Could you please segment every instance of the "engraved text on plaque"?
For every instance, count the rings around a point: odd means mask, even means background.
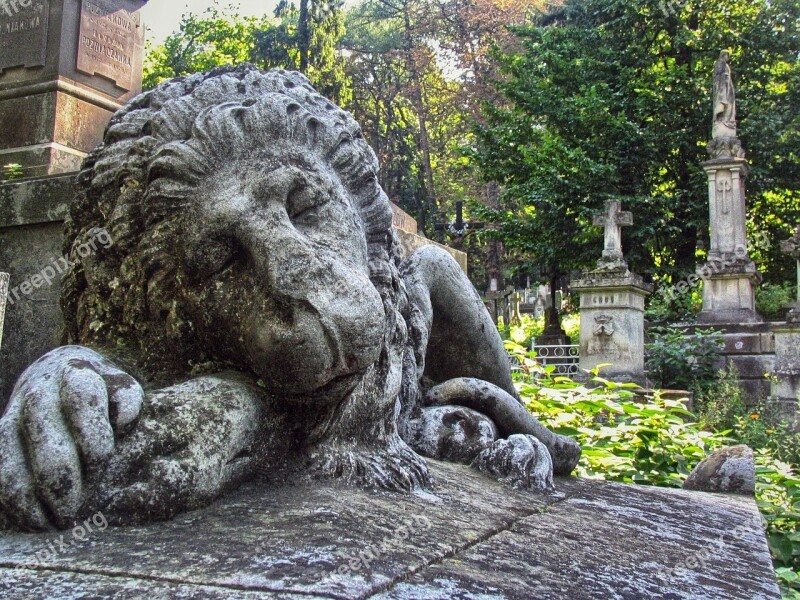
[[[118,0],[82,0],[77,66],[77,70],[90,75],[100,75],[114,81],[117,86],[127,91],[133,89],[134,73],[134,54],[137,43],[143,35],[140,14],[125,9]]]

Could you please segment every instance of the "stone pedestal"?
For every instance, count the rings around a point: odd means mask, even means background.
[[[773,330],[775,338],[775,366],[771,374],[772,378],[771,401],[780,405],[781,412],[787,414],[795,414],[800,397],[800,322],[788,322],[784,324],[773,325]]]
[[[88,522],[61,533],[5,534],[0,538],[0,595],[9,600],[76,597],[107,598],[183,598],[272,600],[354,598],[379,600],[568,598],[572,600],[594,600],[600,598],[775,600],[781,599],[756,503],[751,497],[619,484],[573,478],[556,478],[557,495],[539,495],[510,488],[467,467],[429,461],[437,483],[435,492],[409,495],[370,492],[326,482],[282,486],[253,483],[219,500],[207,509],[184,514],[170,522],[127,528],[108,527],[101,512]]]
[[[63,320],[60,308],[60,284],[62,264],[63,222],[74,194],[74,181],[71,175],[38,178],[0,184],[0,270],[10,274],[10,286],[5,318],[5,333],[0,352],[0,412],[4,407],[15,382],[24,369],[43,354],[62,343]],[[53,271],[56,277],[49,277]]]
[[[9,275],[6,273],[0,273],[0,348],[2,348],[3,327],[4,323],[5,312],[8,294]]]
[[[755,310],[754,286],[760,283],[761,278],[754,263],[749,258],[746,232],[745,181],[748,171],[747,160],[735,157],[723,157],[702,163],[708,178],[710,217],[710,246],[707,263],[697,267],[697,274],[704,280],[703,297],[703,308],[696,320],[702,324],[758,323],[763,321]]]
[[[139,12],[148,0],[6,0],[0,10],[0,123],[6,125],[0,133],[0,165],[16,163],[22,165],[24,177],[64,173],[77,170],[83,159],[102,139],[102,134],[112,114],[141,90],[144,29]]]
[[[640,277],[625,270],[609,271],[597,270],[584,274],[579,280],[572,282],[572,289],[580,292],[581,301],[580,348],[580,369],[589,370],[609,362],[611,366],[602,369],[602,376],[620,382],[630,381],[643,384],[645,379],[644,370],[644,313],[645,299],[652,291],[652,286],[644,283]]]

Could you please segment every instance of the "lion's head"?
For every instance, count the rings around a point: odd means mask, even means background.
[[[142,370],[160,381],[179,379],[189,374],[229,367],[252,372],[274,393],[289,400],[334,403],[352,391],[370,367],[397,355],[407,333],[399,309],[404,299],[393,256],[395,250],[389,202],[377,181],[377,161],[353,118],[315,92],[303,75],[276,70],[266,73],[247,65],[171,80],[138,97],[111,119],[103,144],[89,156],[80,175],[78,196],[71,209],[66,244],[68,253],[103,227],[114,241],[111,248],[84,258],[71,251],[75,266],[65,280],[62,300],[70,342],[122,349],[135,354]]]

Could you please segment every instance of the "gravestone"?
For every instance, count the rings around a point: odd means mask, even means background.
[[[14,284],[6,314],[6,336],[0,352],[0,404],[6,401],[16,378],[32,360],[61,343],[63,324],[59,303],[61,270],[46,285],[32,286],[33,281],[62,260],[63,221],[74,192],[74,175],[87,153],[102,140],[103,132],[112,114],[141,90],[144,26],[138,13],[147,0],[2,0],[0,7],[0,124],[0,165],[21,163],[25,179],[0,183],[0,270],[8,272]]]
[[[571,285],[573,289],[580,292],[581,321],[580,326],[580,369],[590,370],[602,364],[611,364],[603,368],[602,376],[618,381],[644,382],[644,313],[645,299],[652,291],[652,286],[644,283],[641,277],[630,272],[622,254],[621,228],[634,224],[631,212],[622,211],[619,201],[606,201],[605,213],[594,218],[594,225],[604,227],[604,249],[595,269],[584,274]]]
[[[710,245],[707,262],[697,268],[697,273],[703,280],[703,309],[696,319],[702,324],[759,323],[763,321],[755,310],[754,286],[760,283],[760,275],[749,256],[746,223],[745,181],[748,174],[748,166],[740,140],[736,137],[735,98],[727,50],[723,51],[717,63],[714,78],[714,117],[712,127],[712,139],[707,148],[712,159],[701,164],[708,178],[710,229]]]
[[[774,369],[775,352],[774,339],[769,327],[755,310],[755,287],[761,282],[761,277],[749,255],[749,242],[746,230],[746,206],[745,183],[748,173],[748,166],[742,144],[737,135],[735,93],[727,51],[722,51],[716,64],[713,83],[712,138],[707,147],[711,159],[702,163],[708,182],[710,241],[707,262],[697,266],[697,277],[703,280],[703,307],[696,320],[699,325],[710,325],[723,333],[725,361],[737,368],[745,398],[753,403],[766,399],[770,392],[770,384],[765,375]]]
[[[55,174],[76,171],[89,151],[101,141],[103,131],[111,115],[141,90],[144,29],[139,12],[147,0],[5,0],[0,14],[0,123],[15,125],[0,132],[0,164],[21,164],[26,177]]]
[[[773,325],[772,330],[775,337],[775,367],[773,373],[770,401],[777,403],[781,413],[795,416],[800,398],[800,226],[795,236],[781,243],[781,248],[784,253],[795,259],[797,263],[798,284],[796,300],[789,308],[785,323]]]
[[[8,291],[9,275],[6,273],[0,273],[0,348],[2,348],[2,344],[4,320],[7,301]]]

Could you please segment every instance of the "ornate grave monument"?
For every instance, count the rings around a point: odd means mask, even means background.
[[[785,323],[771,326],[775,336],[775,366],[772,379],[771,400],[780,404],[783,413],[795,415],[800,397],[800,225],[794,237],[781,243],[781,248],[784,253],[794,258],[797,263],[798,286],[796,300],[789,308]]]
[[[581,321],[580,338],[580,369],[591,370],[601,364],[612,365],[603,369],[603,376],[618,381],[644,382],[644,311],[645,299],[652,291],[652,286],[644,283],[641,277],[630,272],[622,254],[621,229],[634,223],[632,213],[621,210],[620,202],[611,200],[606,202],[605,214],[595,216],[594,225],[604,227],[604,250],[596,268],[572,283],[572,288],[580,292]]]
[[[104,128],[112,114],[141,90],[144,27],[138,12],[148,0],[4,0],[0,10],[0,123],[5,124],[0,137],[0,164],[19,163],[26,177],[76,171],[89,151],[100,142]]]
[[[138,11],[146,0],[0,0],[0,166],[18,162],[26,179],[0,183],[0,270],[9,272],[16,288],[7,309],[5,342],[0,352],[0,406],[7,400],[15,379],[32,360],[61,343],[63,325],[59,303],[61,273],[63,269],[63,222],[75,192],[74,174],[87,154],[102,140],[103,132],[112,114],[140,91],[144,28]],[[57,274],[44,285],[31,285],[52,270]]]
[[[753,261],[749,259],[746,226],[745,180],[749,171],[741,143],[737,137],[735,95],[727,51],[723,51],[716,65],[714,76],[712,139],[707,148],[712,159],[702,164],[708,178],[710,218],[710,245],[707,263],[698,267],[697,273],[704,280],[702,312],[697,317],[698,323],[758,323],[762,320],[755,310],[754,286],[761,281]]]
[[[765,399],[770,393],[770,387],[765,375],[773,370],[775,346],[772,333],[755,310],[754,286],[761,282],[761,277],[749,255],[746,222],[745,181],[749,170],[741,142],[737,137],[736,102],[728,51],[722,51],[715,67],[713,86],[712,137],[707,149],[712,159],[702,164],[708,178],[710,233],[710,244],[707,263],[698,266],[697,274],[703,281],[703,308],[696,318],[699,325],[710,325],[723,332],[725,361],[736,366],[740,376],[740,383],[748,400],[754,402]]]

